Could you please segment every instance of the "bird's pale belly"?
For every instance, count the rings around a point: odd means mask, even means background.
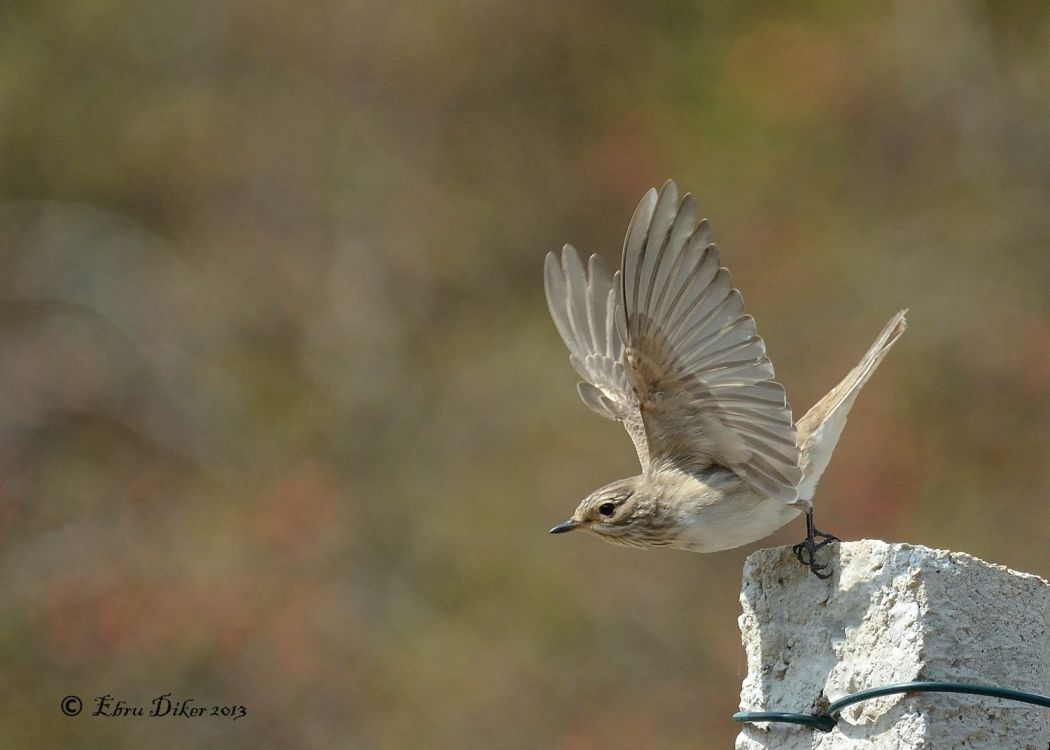
[[[697,552],[711,552],[734,548],[763,539],[800,514],[800,510],[743,487],[705,488],[692,497],[683,498],[678,504],[679,516],[678,534],[669,546]]]

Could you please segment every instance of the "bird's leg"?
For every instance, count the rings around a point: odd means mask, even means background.
[[[835,541],[840,541],[837,537],[819,530],[815,527],[812,508],[806,511],[807,538],[802,542],[793,546],[793,551],[800,564],[809,567],[810,571],[819,578],[826,579],[831,576],[831,572],[823,573],[828,567],[828,563],[817,563],[816,558],[816,551]]]

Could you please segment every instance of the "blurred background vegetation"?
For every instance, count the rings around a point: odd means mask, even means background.
[[[542,295],[542,255],[568,241],[615,262],[627,221],[643,191],[669,177],[697,195],[798,414],[847,372],[892,312],[909,305],[912,328],[862,395],[817,497],[820,524],[846,538],[876,537],[950,548],[1050,576],[1050,507],[1050,4],[801,2],[790,9],[762,3],[291,2],[276,0],[10,0],[0,5],[0,728],[6,747],[457,748],[729,747],[744,660],[735,623],[743,549],[706,556],[614,548],[591,538],[546,535],[595,486],[637,470],[627,435],[584,409]],[[58,710],[63,695],[105,695],[143,704],[165,691],[203,704],[245,704],[247,719],[65,719]],[[803,530],[798,522],[762,545],[795,542]]]

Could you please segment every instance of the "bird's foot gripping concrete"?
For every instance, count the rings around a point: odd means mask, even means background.
[[[812,508],[806,512],[807,530],[807,538],[791,548],[800,564],[809,568],[812,573],[821,579],[831,578],[831,572],[826,570],[830,566],[826,563],[817,563],[816,552],[831,543],[840,541],[836,536],[818,530],[814,525]]]

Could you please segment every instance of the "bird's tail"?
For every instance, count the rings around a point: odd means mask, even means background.
[[[860,390],[904,331],[906,327],[906,309],[895,315],[886,325],[857,366],[850,371],[845,378],[810,409],[797,423],[797,439],[801,454],[800,463],[803,470],[803,478],[798,489],[798,507],[808,508],[818,482],[829,461],[846,422],[848,413]]]

